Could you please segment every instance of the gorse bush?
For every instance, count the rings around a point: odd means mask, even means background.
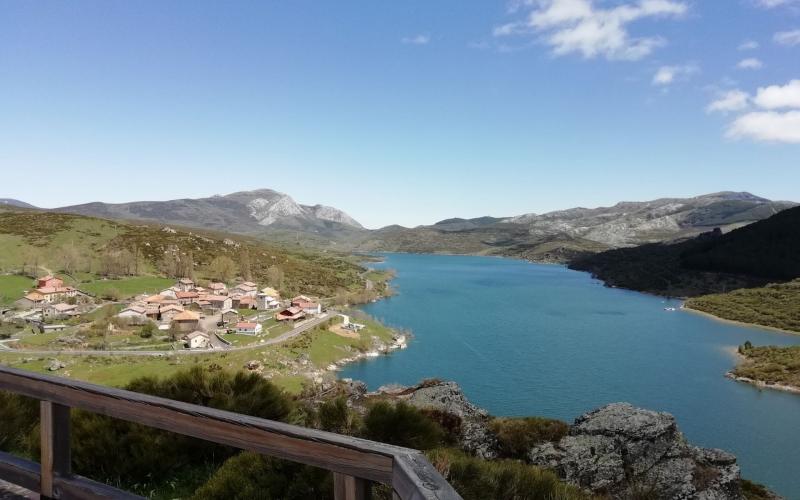
[[[226,461],[191,498],[199,500],[248,500],[252,499],[269,500],[299,500],[330,499],[333,495],[331,474],[327,471],[296,463],[272,458],[249,452],[242,452]]]
[[[503,458],[524,459],[531,448],[538,444],[549,441],[554,442],[559,440],[567,434],[569,427],[566,423],[558,420],[536,417],[527,417],[523,418],[494,418],[490,424],[490,429],[497,435],[500,453]]]
[[[394,405],[388,402],[380,401],[372,405],[368,410],[364,420],[364,437],[381,442],[423,450],[432,449],[442,444],[445,434],[441,427],[419,410],[403,402],[399,402]]]
[[[437,449],[427,454],[432,463],[461,495],[466,500],[485,500],[489,499],[516,500],[587,500],[593,497],[584,493],[579,489],[561,482],[554,473],[516,461],[510,460],[485,461],[467,455],[462,452],[448,449]]]
[[[346,397],[341,396],[321,404],[317,413],[319,428],[323,430],[344,434],[353,434],[358,427],[358,418],[356,414],[348,408]]]
[[[0,390],[0,450],[8,452],[26,452],[28,447],[28,436],[38,424],[39,414],[39,406],[38,401]]]

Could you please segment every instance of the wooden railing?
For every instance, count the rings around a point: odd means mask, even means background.
[[[335,500],[363,500],[369,498],[372,483],[377,482],[392,486],[394,500],[440,500],[461,498],[422,454],[414,450],[302,427],[118,389],[0,366],[0,389],[41,400],[41,465],[0,452],[0,479],[41,494],[43,498],[76,499],[117,498],[140,498],[129,493],[72,474],[70,467],[70,408],[76,408],[160,429],[333,471]]]

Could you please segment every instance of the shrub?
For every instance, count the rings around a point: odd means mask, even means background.
[[[181,468],[221,462],[232,455],[238,450],[216,444],[86,412],[76,411],[73,418],[73,462],[77,473],[102,481],[125,486],[149,484],[179,475]],[[292,409],[292,403],[283,393],[268,381],[254,374],[239,373],[233,374],[223,371],[210,372],[196,366],[164,379],[146,377],[132,381],[126,388],[133,391],[274,420],[286,420]]]
[[[532,466],[509,460],[486,461],[466,455],[462,452],[448,449],[438,449],[427,453],[431,462],[465,500],[503,499],[512,500],[588,500],[592,498],[576,487],[561,482],[554,473]]]
[[[151,338],[157,330],[155,324],[149,321],[142,325],[139,333],[140,337],[145,338]]]
[[[347,401],[345,397],[340,397],[327,401],[320,405],[317,415],[320,428],[327,431],[345,434],[352,434],[357,425],[356,415],[347,407]]]
[[[0,450],[11,452],[27,452],[27,437],[38,424],[39,414],[39,406],[36,400],[0,390],[0,437]]]
[[[207,482],[196,491],[192,498],[200,500],[235,500],[239,499],[244,500],[256,498],[266,500],[300,500],[327,499],[332,498],[333,494],[331,474],[326,471],[296,463],[248,452],[242,452],[226,461]]]
[[[511,458],[524,460],[529,450],[538,444],[549,441],[558,441],[567,434],[569,427],[566,423],[558,420],[536,417],[527,417],[523,418],[494,418],[490,425],[491,430],[497,435],[501,456],[505,458]]]
[[[391,444],[424,450],[431,449],[441,444],[444,437],[444,432],[440,426],[417,409],[403,402],[393,405],[383,400],[372,405],[368,410],[364,420],[364,435],[369,439]]]

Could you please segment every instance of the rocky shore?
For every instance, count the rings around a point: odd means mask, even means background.
[[[613,403],[580,416],[569,427],[568,434],[556,441],[540,443],[528,450],[525,463],[552,470],[563,480],[591,493],[615,499],[644,498],[678,500],[691,499],[714,500],[742,500],[746,498],[735,455],[722,450],[701,448],[690,444],[680,431],[674,417],[670,414],[637,408],[627,403]],[[470,454],[489,460],[500,457],[498,437],[492,430],[492,415],[468,401],[456,382],[430,380],[412,387],[384,386],[373,392],[367,392],[365,384],[355,381],[343,381],[352,407],[363,407],[373,398],[403,401],[418,408],[450,415],[460,423],[458,446]],[[761,498],[781,498],[765,489]]]

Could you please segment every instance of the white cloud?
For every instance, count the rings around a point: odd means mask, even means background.
[[[737,68],[742,69],[759,69],[763,67],[763,63],[759,59],[755,58],[747,58],[742,60],[737,64]]]
[[[551,47],[553,53],[558,56],[577,53],[588,59],[604,56],[607,60],[638,60],[648,55],[656,48],[665,45],[664,39],[658,36],[634,37],[628,33],[628,24],[644,18],[681,17],[688,9],[685,2],[674,0],[636,0],[606,8],[597,7],[593,0],[526,0],[524,5],[531,9],[526,19],[496,27],[492,33],[496,36],[535,34],[543,36],[543,41]]]
[[[735,118],[726,131],[726,137],[734,139],[750,139],[761,142],[771,142],[800,144],[800,80],[795,79],[784,85],[774,85],[758,88],[754,97],[740,90],[732,90],[721,95],[707,107],[707,112],[733,112],[740,111],[744,113]],[[743,112],[748,108],[751,102],[760,109]]]
[[[430,36],[425,34],[418,34],[413,36],[403,37],[400,41],[405,44],[418,45],[427,45],[430,41]]]
[[[738,50],[742,51],[751,50],[757,49],[760,46],[758,42],[751,40],[746,40],[740,44],[738,48]]]
[[[754,99],[755,104],[763,108],[772,110],[786,108],[800,108],[800,80],[793,80],[783,86],[775,85],[759,88]]]
[[[773,38],[775,42],[782,45],[791,46],[800,45],[800,29],[795,30],[776,33]]]
[[[783,113],[772,111],[759,111],[747,113],[739,117],[731,124],[726,133],[727,138],[738,139],[747,138],[762,142],[775,142],[795,144],[800,144],[800,111],[791,111]]]
[[[693,74],[699,71],[696,65],[691,65],[673,66],[663,66],[658,69],[654,75],[652,80],[652,84],[658,86],[664,86],[669,85],[679,80],[685,80]]]
[[[715,100],[710,103],[706,108],[707,112],[721,112],[725,113],[744,110],[748,105],[750,97],[747,93],[740,90],[732,90],[722,94]]]

